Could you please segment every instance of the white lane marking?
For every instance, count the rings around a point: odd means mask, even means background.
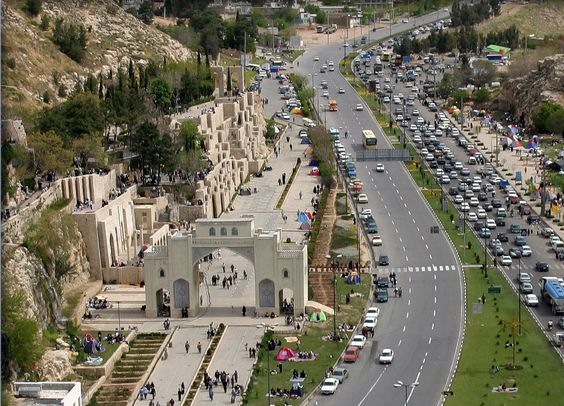
[[[357,405],[357,406],[361,406],[367,398],[384,374],[386,372],[387,366],[386,366],[378,378],[367,392],[366,394]]]
[[[406,315],[406,319],[410,318],[409,317],[409,312],[407,312]]]
[[[398,343],[398,347],[401,346],[402,340],[400,339]]]
[[[408,301],[408,306],[410,306],[410,298]]]
[[[436,317],[436,310],[433,310],[433,317]]]
[[[427,244],[425,244],[427,250],[429,250],[429,248]]]
[[[403,330],[401,331],[405,332],[406,328],[405,324],[403,327]]]
[[[402,242],[402,238],[401,237],[397,237],[399,238],[399,242]]]
[[[431,336],[430,338],[429,336],[429,342],[428,342],[430,346],[432,340]]]
[[[429,254],[429,255],[430,260],[434,259],[433,258],[431,254]]]
[[[403,200],[403,198],[400,194],[400,200],[404,201]],[[400,192],[398,191],[397,191],[398,193]]]
[[[416,223],[414,218],[412,218],[412,222],[415,224]]]
[[[435,325],[433,322],[432,325],[431,329],[434,330]]]
[[[392,225],[395,225],[395,223],[393,219],[391,221]],[[391,216],[390,212],[388,212],[388,216]]]
[[[403,247],[402,247],[404,252],[406,252],[406,249],[404,245]]]
[[[410,210],[408,210],[408,213],[411,217],[412,214]],[[415,222],[415,221],[413,218],[412,220]]]
[[[409,262],[408,256],[406,254],[406,262]]]
[[[425,236],[421,235],[421,238],[424,242],[424,237]]]
[[[418,232],[420,232],[420,228],[418,226],[416,227]]]
[[[437,298],[435,295],[434,299],[434,303],[437,303]]]
[[[399,232],[397,228],[395,229],[396,233],[400,233]]]

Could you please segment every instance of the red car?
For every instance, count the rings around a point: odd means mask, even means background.
[[[343,357],[343,361],[346,362],[355,362],[359,358],[360,352],[359,348],[355,346],[348,346]]]

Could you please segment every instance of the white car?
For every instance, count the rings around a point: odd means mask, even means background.
[[[324,91],[322,94],[322,97],[328,98],[329,97],[329,93],[328,91]]]
[[[319,61],[319,56],[315,56],[314,59],[314,61]]]
[[[466,219],[470,222],[475,222],[479,219],[478,218],[475,212],[471,212],[467,213]]]
[[[363,209],[359,215],[362,220],[366,219],[372,216],[372,210],[367,208],[368,209]]]
[[[463,202],[462,204],[461,202],[460,209],[458,209],[462,212],[468,212],[470,210],[470,206],[467,202]]]
[[[418,109],[414,109],[411,114],[414,116],[419,116],[420,113]]]
[[[455,194],[454,201],[456,204],[460,204],[464,202],[464,197],[459,194],[457,194],[456,196]]]
[[[377,307],[369,307],[366,313],[366,317],[375,317],[375,318],[379,317],[380,311],[381,310]]]
[[[508,255],[503,255],[501,258],[501,264],[505,266],[511,266],[512,264],[512,258]]]
[[[524,296],[524,301],[527,306],[538,306],[539,302],[537,296],[534,294],[528,294]]]
[[[366,337],[364,335],[360,334],[355,334],[357,335],[354,335],[351,341],[350,345],[355,346],[361,349],[363,349],[364,346],[366,341]]]
[[[359,111],[363,111],[363,105],[361,104],[357,104],[356,106],[356,110]]]
[[[357,198],[358,203],[368,203],[368,198],[366,194],[359,194]]]
[[[529,245],[525,245],[521,247],[522,256],[524,257],[528,257],[532,256],[532,250]]]
[[[377,319],[378,318],[374,317],[369,316],[371,317],[366,317],[363,323],[362,327],[365,327],[369,329],[369,330],[373,330],[376,327],[377,323]]]
[[[372,237],[372,245],[375,246],[381,246],[383,243],[383,241],[380,235],[375,235],[377,236]]]
[[[384,364],[391,364],[393,360],[394,354],[393,350],[391,349],[383,349],[379,357],[379,363]]]
[[[343,88],[339,88],[338,92],[339,94],[343,94],[345,93],[345,89]]]
[[[495,220],[491,219],[487,219],[486,224],[487,228],[491,229],[495,229],[497,225],[496,224]]]
[[[332,135],[338,135],[340,134],[339,129],[332,127],[329,129],[329,133]]]
[[[376,165],[376,172],[384,172],[385,170],[384,164],[380,164],[382,163]]]
[[[487,216],[487,212],[481,207],[480,206],[477,210],[477,215],[478,219],[485,219]]]
[[[321,387],[321,393],[324,394],[334,394],[339,384],[339,379],[335,378],[326,378],[323,382],[322,386]]]

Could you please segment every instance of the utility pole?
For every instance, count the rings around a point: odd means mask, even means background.
[[[247,65],[247,34],[245,30],[244,35],[244,53],[242,71],[242,78],[243,82],[242,85],[242,89],[245,89],[245,69]]]

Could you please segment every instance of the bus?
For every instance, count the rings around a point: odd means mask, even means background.
[[[377,148],[377,139],[375,135],[372,130],[362,130],[364,147],[367,149],[373,149]]]

